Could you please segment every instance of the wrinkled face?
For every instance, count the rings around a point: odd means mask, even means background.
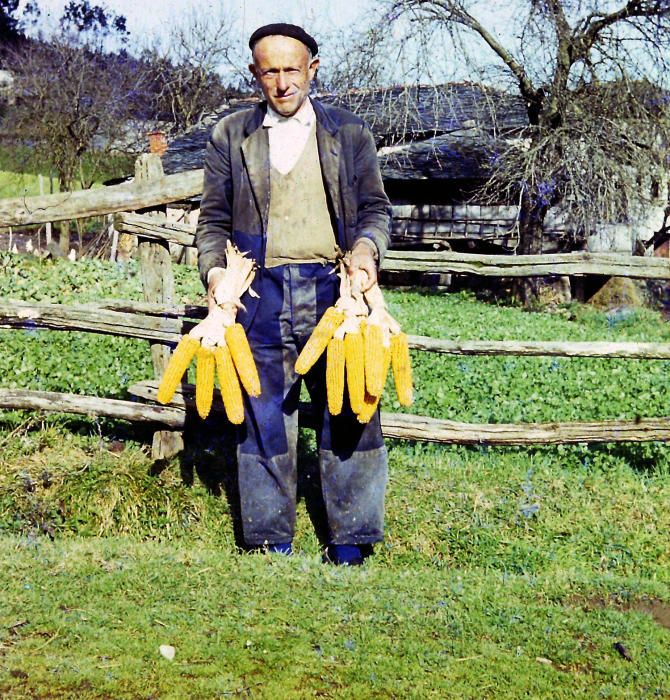
[[[249,67],[270,106],[282,116],[289,117],[295,114],[308,97],[310,86],[319,64],[318,58],[311,59],[309,49],[301,42],[292,38],[279,35],[275,35],[262,38],[254,47],[253,54],[254,62]]]

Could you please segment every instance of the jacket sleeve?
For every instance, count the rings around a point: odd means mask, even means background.
[[[195,241],[198,252],[198,267],[203,284],[207,287],[207,274],[212,267],[225,267],[225,253],[227,241],[231,238],[232,228],[232,206],[233,192],[229,142],[224,126],[221,122],[213,131],[206,149],[204,168],[204,185],[198,222],[195,237]]]
[[[362,238],[370,239],[374,244],[378,253],[378,265],[382,261],[390,242],[391,220],[391,206],[383,186],[373,135],[366,126],[362,126],[356,146],[354,157],[354,172],[357,179],[358,204],[355,242]]]

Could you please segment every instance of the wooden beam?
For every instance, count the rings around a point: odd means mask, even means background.
[[[475,424],[439,419],[416,415],[381,412],[382,431],[385,437],[450,444],[489,445],[525,445],[617,442],[670,441],[670,417],[654,418],[643,418],[627,421],[581,422],[533,424]],[[158,382],[147,381],[135,384],[128,389],[130,393],[146,400],[155,400]],[[195,385],[183,384],[173,400],[176,406],[190,406],[193,402]],[[310,427],[314,423],[310,404],[300,403],[300,423]],[[222,410],[220,398],[216,395],[212,410]]]
[[[0,327],[31,329],[41,328],[66,331],[83,331],[174,343],[178,342],[180,336],[198,322],[190,322],[185,319],[167,318],[106,310],[96,305],[73,306],[54,304],[35,304],[24,302],[1,300],[0,305]]]
[[[169,175],[142,183],[131,182],[95,189],[41,196],[16,198],[0,200],[0,227],[19,226],[91,217],[121,211],[129,211],[156,206],[192,197],[202,193],[203,185],[203,170],[194,170],[173,175]]]
[[[383,433],[387,437],[451,444],[488,445],[522,445],[622,442],[670,441],[670,417],[654,418],[641,418],[637,420],[619,421],[529,424],[471,424],[412,415],[381,412]]]
[[[491,277],[518,277],[541,276],[583,275],[593,274],[644,279],[670,279],[670,259],[663,258],[586,252],[519,256],[513,255],[486,255],[440,251],[388,250],[381,268],[389,272],[417,271],[422,272],[472,274]],[[194,241],[195,226],[156,221],[147,216],[126,213],[115,216],[115,226],[118,230],[185,245],[192,245]],[[493,234],[492,238],[501,238],[500,234]],[[488,238],[488,233],[478,238]]]
[[[647,279],[670,279],[670,260],[652,257],[623,256],[606,253],[577,253],[515,256],[511,255],[486,255],[446,252],[396,251],[391,250],[386,253],[382,266],[383,270],[396,272],[409,271],[474,274],[491,277],[515,277],[581,275],[592,274]]]
[[[184,317],[196,319],[202,319],[206,317],[208,308],[204,305],[194,305],[174,304],[168,305],[160,303],[118,299],[102,299],[92,306],[96,308],[141,315],[158,316],[168,318],[175,318]],[[91,305],[84,305],[84,308],[92,308]]]
[[[161,218],[155,218],[143,215],[125,212],[115,214],[113,227],[120,232],[138,235],[150,239],[156,239],[188,246],[193,246],[195,237],[195,225],[171,221]]]
[[[136,422],[160,423],[172,427],[182,427],[185,419],[184,410],[173,406],[148,405],[130,401],[54,392],[34,391],[15,389],[0,389],[0,409],[33,410],[70,413],[84,415],[102,416]]]
[[[175,343],[207,313],[204,306],[174,306],[155,303],[109,300],[97,304],[73,305],[43,304],[0,299],[0,328],[28,329],[33,330],[39,328],[66,331],[85,331]],[[623,358],[636,359],[670,359],[670,343],[607,342],[511,341],[456,341],[437,339],[426,336],[410,335],[408,339],[410,347],[419,350],[454,355],[502,355]]]
[[[454,355],[490,355],[586,357],[643,359],[670,359],[670,343],[632,342],[604,342],[600,341],[574,342],[544,341],[489,341],[485,340],[453,341],[410,335],[408,341],[411,348],[432,352]]]

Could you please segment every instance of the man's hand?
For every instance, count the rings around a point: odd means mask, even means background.
[[[217,306],[214,306],[209,312],[206,318],[194,327],[188,334],[193,338],[200,341],[203,347],[212,348],[216,346],[225,344],[225,328],[229,325],[227,315],[225,311]]]
[[[353,278],[356,272],[360,270],[366,273],[366,279],[361,287],[361,291],[365,292],[377,283],[377,265],[372,246],[374,244],[363,241],[359,241],[354,245],[349,259],[348,272],[349,276]]]
[[[225,268],[219,267],[215,267],[210,270],[208,274],[208,280],[207,299],[209,312],[210,311],[218,306],[215,298],[215,291],[220,282],[223,280],[225,273]]]

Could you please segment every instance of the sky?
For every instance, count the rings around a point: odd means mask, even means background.
[[[126,17],[130,37],[129,50],[155,45],[152,37],[166,39],[171,25],[186,24],[190,12],[218,14],[223,10],[232,14],[235,19],[235,34],[239,37],[242,60],[238,68],[246,63],[246,38],[259,26],[273,22],[284,21],[302,25],[319,40],[321,35],[334,29],[353,30],[370,26],[364,15],[383,4],[378,0],[89,0],[93,6],[98,4]],[[482,4],[487,23],[494,33],[515,23],[509,0],[489,0]],[[68,0],[36,0],[42,12],[40,28],[48,33],[49,28],[55,28]],[[471,68],[458,67],[453,58],[446,64],[438,66],[436,73],[439,82],[451,79],[472,79]],[[407,82],[398,56],[390,56],[390,64],[397,64],[391,70],[390,82]],[[322,65],[327,74],[331,58],[327,43],[319,42]],[[418,79],[422,82],[434,82],[437,77],[423,73]],[[221,72],[235,71],[229,64],[221,64]],[[395,24],[391,29],[394,37],[400,30]],[[20,9],[28,0],[21,0]],[[412,49],[408,48],[411,63]],[[108,49],[119,48],[108,44]]]
[[[188,14],[190,9],[218,12],[222,7],[233,12],[238,20],[242,36],[248,36],[259,26],[272,22],[285,21],[309,27],[314,25],[344,27],[356,21],[361,11],[371,7],[372,0],[274,0],[228,0],[224,2],[213,0],[91,0],[91,4],[101,4],[113,11],[126,17],[129,31],[136,37],[149,34],[164,34],[169,25],[181,14]],[[44,21],[56,23],[67,0],[37,0]]]

